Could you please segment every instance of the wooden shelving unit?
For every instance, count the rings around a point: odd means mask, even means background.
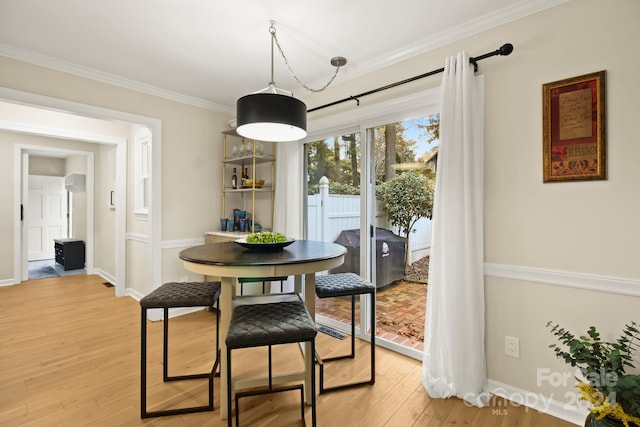
[[[233,209],[238,208],[248,211],[252,218],[252,230],[256,223],[260,223],[263,228],[272,228],[273,222],[275,187],[275,144],[245,139],[233,131],[224,131],[223,136],[222,198],[221,203],[221,218],[232,218]],[[249,186],[243,186],[241,177],[243,169],[247,167],[249,177],[254,180],[253,185]],[[231,187],[231,179],[233,167],[237,168],[238,185],[235,189]],[[255,183],[256,179],[264,179],[265,183],[260,187],[256,187]],[[240,204],[238,206],[228,206],[232,203]]]

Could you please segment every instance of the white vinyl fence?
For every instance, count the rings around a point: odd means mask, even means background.
[[[333,242],[343,230],[360,229],[360,195],[338,195],[329,193],[329,180],[324,176],[319,183],[319,194],[308,196],[307,215],[308,239]],[[410,263],[429,254],[431,238],[431,220],[422,217],[414,226],[410,238]],[[375,217],[379,219],[379,227],[386,228],[398,234],[398,227],[385,227],[384,212],[377,212]]]

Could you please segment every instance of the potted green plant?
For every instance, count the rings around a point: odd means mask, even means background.
[[[569,331],[550,321],[547,326],[560,342],[549,346],[557,356],[572,366],[580,369],[583,378],[577,378],[580,397],[592,405],[584,427],[611,426],[640,426],[640,374],[627,373],[626,368],[634,368],[632,355],[638,348],[639,329],[635,322],[625,325],[621,335],[615,342],[603,341],[595,327],[591,326],[585,335],[577,337]]]

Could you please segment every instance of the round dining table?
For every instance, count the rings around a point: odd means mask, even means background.
[[[288,246],[269,251],[246,248],[235,242],[212,243],[188,248],[181,251],[178,257],[184,261],[185,268],[192,272],[208,276],[220,277],[222,288],[219,305],[220,327],[220,360],[221,372],[225,372],[227,362],[225,341],[228,330],[236,292],[237,278],[258,278],[295,276],[295,291],[303,299],[312,318],[315,316],[315,274],[327,270],[340,266],[343,262],[347,251],[345,247],[335,243],[307,240],[296,240]],[[227,418],[226,390],[228,386],[225,375],[220,375],[220,414],[223,419]],[[311,373],[314,368],[314,356],[305,357],[305,369],[303,377],[306,385],[310,385]],[[305,398],[308,403],[314,391],[305,385]],[[253,382],[242,382],[247,387],[254,387],[262,383],[263,379]],[[304,354],[309,356],[311,349],[310,344],[305,344]],[[290,381],[295,375],[284,376],[279,380],[283,382]],[[234,380],[234,386],[239,389],[238,385]]]

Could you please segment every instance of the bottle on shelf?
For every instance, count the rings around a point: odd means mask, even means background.
[[[242,183],[243,187],[247,186],[246,182],[249,178],[248,173],[248,168],[245,167],[243,172],[242,179]]]
[[[237,179],[236,168],[233,168],[233,173],[231,179],[231,185],[232,189],[237,189]]]

